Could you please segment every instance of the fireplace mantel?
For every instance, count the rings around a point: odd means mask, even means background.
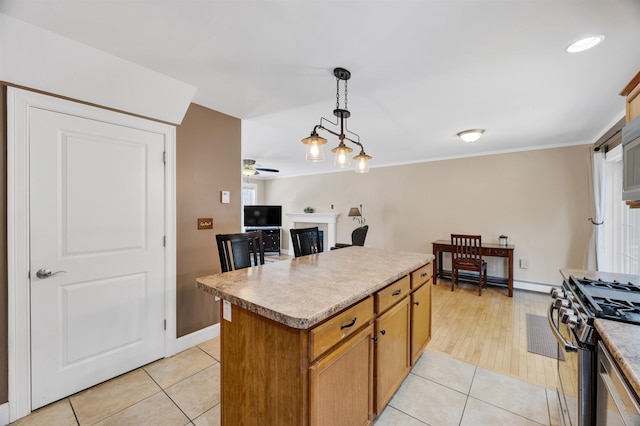
[[[325,251],[327,251],[336,244],[336,226],[337,218],[340,213],[286,213],[289,223],[289,228],[296,228],[295,223],[312,223],[327,224],[328,229],[327,236],[327,242],[324,246]],[[291,244],[289,244],[289,255],[293,255],[293,248]]]

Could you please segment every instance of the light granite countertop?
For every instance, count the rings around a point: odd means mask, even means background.
[[[197,278],[196,283],[197,287],[233,304],[293,328],[307,329],[349,306],[367,297],[382,288],[433,260],[433,254],[409,252],[396,252],[355,246],[312,255],[304,256],[239,270]]]
[[[640,326],[621,322],[603,319],[595,319],[594,325],[605,345],[610,352],[637,395],[640,395],[640,352],[638,349],[638,343],[640,340]],[[640,283],[640,276],[634,275],[623,274],[571,269],[562,269],[561,274],[565,279],[572,275],[580,278],[584,277],[592,279],[615,280],[622,282],[629,282]]]

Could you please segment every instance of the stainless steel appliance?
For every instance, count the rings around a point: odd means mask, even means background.
[[[561,421],[568,426],[589,426],[597,424],[596,395],[598,371],[597,358],[598,337],[593,325],[595,318],[602,318],[636,324],[640,324],[640,283],[596,280],[572,276],[563,282],[561,289],[553,289],[551,293],[553,300],[548,311],[548,319],[551,329],[559,343],[558,350],[564,354],[565,361],[559,359],[557,366],[558,386],[557,390]]]
[[[606,347],[599,341],[598,349],[597,404],[596,415],[597,413],[597,426],[635,426],[640,425],[640,407],[633,392],[627,384],[622,374],[616,365]]]

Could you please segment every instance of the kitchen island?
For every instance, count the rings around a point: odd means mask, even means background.
[[[281,261],[251,268],[198,278],[197,287],[223,299],[221,327],[222,399],[222,425],[360,425],[371,424],[376,415],[380,413],[424,349],[431,336],[431,306],[432,254],[396,252],[361,247],[347,248]]]

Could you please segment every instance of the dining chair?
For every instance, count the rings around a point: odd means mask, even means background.
[[[320,245],[320,240],[318,227],[313,227],[309,228],[290,229],[294,252],[294,256],[298,257],[321,252]]]
[[[253,231],[251,232],[228,234],[220,234],[216,235],[216,239],[222,272],[226,272],[245,268],[253,266],[265,264],[263,240],[262,235],[262,231]]]
[[[368,225],[356,228],[351,235],[352,244],[341,243],[337,243],[331,250],[353,246],[364,246],[364,244],[368,230]]]
[[[454,291],[454,285],[458,285],[459,271],[461,270],[478,272],[478,294],[481,295],[482,287],[487,285],[487,264],[482,258],[481,248],[482,244],[480,235],[451,234],[452,258],[452,270],[451,291]]]

